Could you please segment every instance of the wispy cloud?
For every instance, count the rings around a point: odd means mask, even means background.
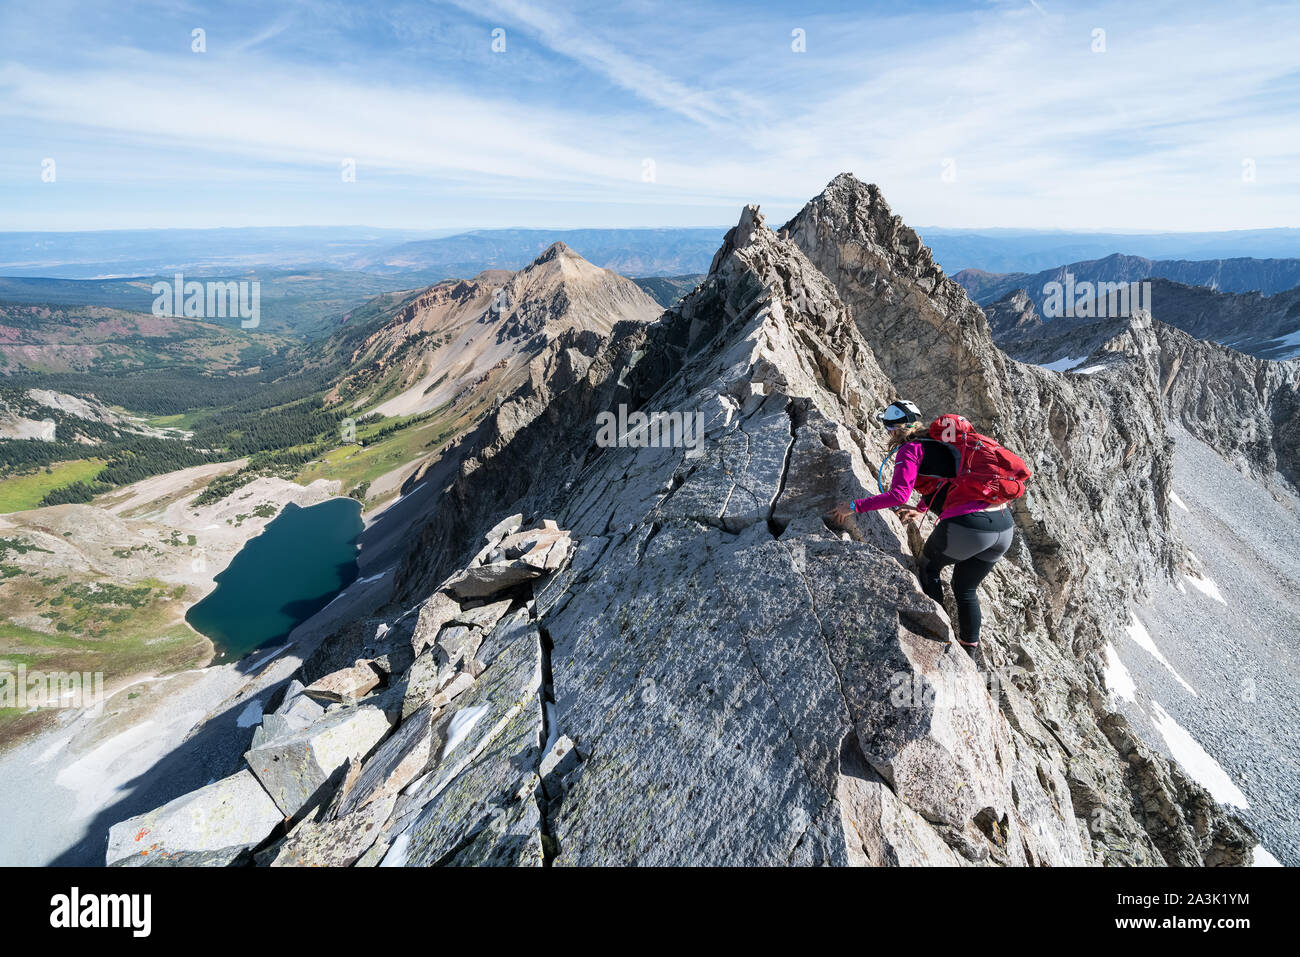
[[[159,5],[119,24],[120,46],[103,47],[104,25],[94,8],[59,8],[43,20],[29,10],[0,41],[0,229],[76,222],[86,226],[224,223],[256,202],[259,220],[403,225],[554,224],[722,224],[741,202],[762,201],[776,219],[790,212],[843,168],[880,183],[897,211],[914,224],[1178,229],[1295,225],[1300,205],[1300,86],[1293,51],[1300,11],[1289,5],[1102,4],[1081,12],[1057,3],[944,4],[901,16],[884,7],[825,13],[759,6],[693,6],[667,18],[648,4],[548,6],[516,0],[453,0],[449,4],[309,5],[270,18],[251,3],[202,11]],[[208,31],[209,53],[189,53],[189,30],[202,23]],[[39,161],[56,153],[58,184],[40,182]],[[342,160],[357,160],[357,183],[341,182]],[[506,52],[491,50],[493,27],[506,30]],[[806,39],[805,53],[791,47],[796,28]]]
[[[647,104],[676,113],[692,121],[715,129],[730,124],[735,118],[735,106],[747,102],[745,98],[722,90],[701,90],[673,77],[646,60],[629,54],[617,44],[604,39],[595,32],[597,25],[566,12],[516,0],[485,0],[478,2],[451,0],[462,10],[478,19],[521,27],[555,54],[576,61],[622,89],[631,92]],[[624,33],[625,40],[636,42],[635,34]]]

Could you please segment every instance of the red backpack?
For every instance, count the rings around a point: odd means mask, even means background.
[[[967,419],[957,414],[943,414],[931,424],[928,431],[929,437],[952,447],[957,458],[956,478],[943,480],[950,484],[946,501],[950,504],[960,501],[982,501],[989,505],[1000,505],[1025,495],[1027,480],[1033,475],[1022,459],[992,439],[975,432]]]

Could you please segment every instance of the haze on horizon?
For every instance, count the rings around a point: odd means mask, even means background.
[[[562,12],[520,0],[394,4],[295,3],[271,12],[257,3],[224,3],[203,11],[182,3],[144,2],[123,11],[72,0],[31,6],[5,0],[0,41],[0,231],[360,224],[444,232],[478,228],[713,227],[730,224],[743,203],[760,202],[772,221],[781,221],[844,169],[879,184],[896,212],[909,222],[943,227],[1157,232],[1300,226],[1300,84],[1292,38],[1300,32],[1300,7],[1268,3],[1185,3],[939,2],[900,15],[887,4],[822,4],[815,10],[705,3],[664,16],[651,3],[576,3]],[[54,182],[41,179],[46,159],[54,160]],[[355,182],[341,175],[346,160],[355,161]],[[193,52],[195,29],[203,30],[204,52]]]

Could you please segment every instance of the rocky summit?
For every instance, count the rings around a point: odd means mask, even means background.
[[[1150,341],[1117,354],[1110,374],[1072,377],[1013,360],[994,344],[988,320],[872,187],[845,173],[778,231],[746,207],[698,287],[655,321],[563,330],[544,343],[521,382],[459,446],[459,470],[413,529],[386,607],[336,626],[277,692],[230,775],[111,829],[108,864],[415,865],[1235,865],[1249,862],[1256,839],[1244,822],[1144,740],[1118,711],[1104,678],[1103,649],[1140,598],[1178,570],[1184,549],[1171,522],[1167,361],[1156,361]],[[920,538],[886,511],[857,516],[841,528],[828,517],[833,506],[874,488],[885,450],[873,413],[902,395],[932,414],[956,410],[1021,454],[1035,473],[1028,496],[1015,504],[1016,544],[984,584],[985,635],[982,671],[955,645],[950,612],[921,593],[913,570]],[[597,414],[618,408],[703,418],[703,440],[689,446],[597,445]],[[566,249],[554,246],[535,268],[571,268]]]

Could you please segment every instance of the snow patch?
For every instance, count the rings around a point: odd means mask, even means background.
[[[1104,669],[1104,677],[1107,688],[1114,694],[1121,699],[1136,703],[1136,685],[1112,644],[1108,641],[1105,647],[1106,662]]]
[[[1283,866],[1276,858],[1261,845],[1254,849],[1251,866],[1256,867],[1279,867]]]
[[[1049,363],[1041,364],[1040,367],[1050,371],[1063,372],[1084,361],[1087,357],[1086,355],[1077,357],[1067,357],[1059,359]]]
[[[396,838],[378,866],[383,867],[404,867],[406,862],[410,843],[410,827]]]
[[[488,705],[483,704],[477,706],[461,709],[451,719],[448,730],[448,737],[441,753],[440,760],[446,760],[447,756],[461,744],[477,722],[489,709]]]
[[[1169,715],[1158,702],[1153,700],[1152,705],[1154,723],[1176,760],[1189,775],[1208,790],[1217,801],[1245,809],[1250,808],[1247,799],[1216,760],[1206,752],[1196,740]]]
[[[254,662],[247,665],[246,668],[248,672],[254,671],[261,667],[264,663],[274,658],[291,646],[292,641],[273,650],[263,657]]]
[[[1171,672],[1177,681],[1192,695],[1197,695],[1195,689],[1185,681],[1159,649],[1147,630],[1134,613],[1131,622],[1127,629],[1129,636],[1141,647],[1154,657]]]
[[[1300,328],[1288,334],[1270,341],[1270,346],[1274,348],[1293,347],[1300,347]],[[1293,353],[1292,355],[1283,356],[1286,358],[1293,357]]]
[[[1204,594],[1226,606],[1226,601],[1223,597],[1217,585],[1212,579],[1205,577],[1204,578],[1185,575],[1186,580]]]
[[[558,708],[555,702],[545,701],[544,709],[547,731],[547,738],[543,750],[543,754],[549,753],[551,749],[559,739],[560,735],[558,719]]]
[[[1171,501],[1185,512],[1190,512],[1189,508],[1177,494],[1171,491],[1170,495]]]
[[[1109,367],[1103,364],[1104,365],[1095,365],[1080,369],[1069,370],[1074,374],[1085,375],[1090,375],[1104,370]]]

